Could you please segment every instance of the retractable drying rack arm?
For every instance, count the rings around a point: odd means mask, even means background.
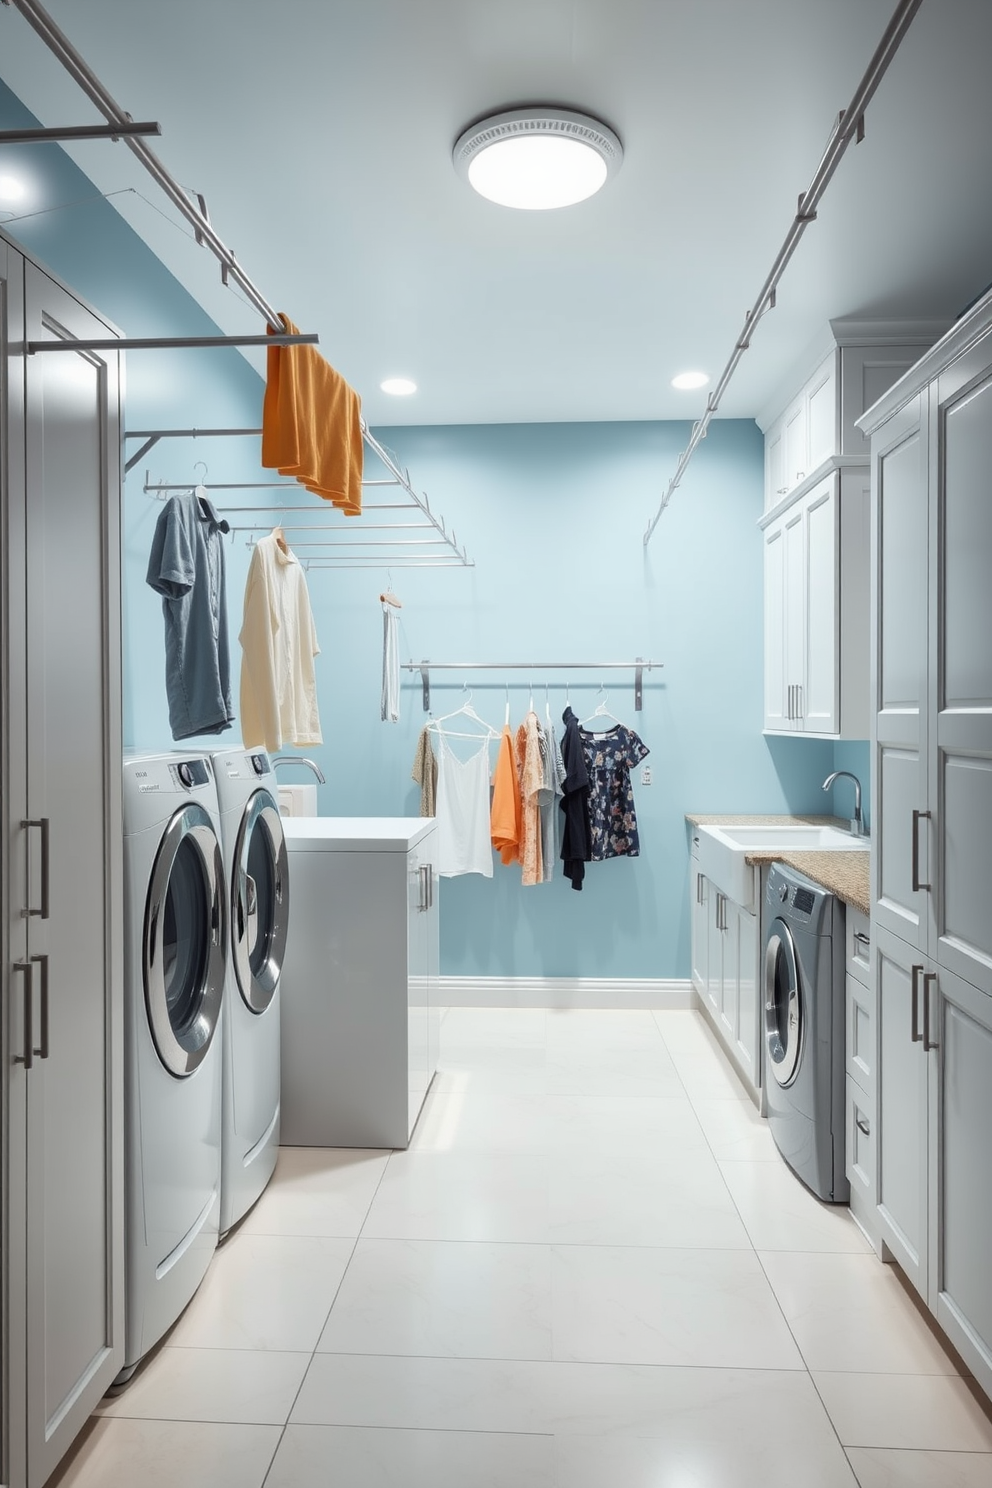
[[[413,672],[419,671],[422,679],[424,712],[430,711],[430,671],[435,670],[493,670],[497,671],[524,670],[545,672],[563,670],[582,670],[596,673],[608,670],[632,670],[634,674],[634,710],[641,711],[643,702],[643,672],[663,668],[663,663],[637,657],[632,661],[582,662],[578,661],[556,662],[434,662],[428,659],[401,663],[401,669]]]

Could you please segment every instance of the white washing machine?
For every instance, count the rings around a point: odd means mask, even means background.
[[[209,755],[171,755],[126,758],[122,772],[125,882],[126,1294],[125,1363],[117,1382],[127,1380],[139,1360],[175,1322],[202,1280],[216,1246],[219,1226],[221,1162],[222,1030],[227,948],[227,908],[216,793]]]
[[[220,815],[230,933],[223,1038],[224,1059],[220,1230],[223,1234],[244,1215],[263,1191],[276,1165],[280,1130],[280,978],[286,945],[289,908],[288,858],[278,806],[276,778],[267,754],[241,749],[212,755]]]

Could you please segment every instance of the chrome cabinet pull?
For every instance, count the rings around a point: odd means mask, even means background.
[[[13,964],[13,970],[24,974],[23,1016],[24,1022],[24,1052],[22,1056],[15,1056],[15,1062],[23,1063],[26,1071],[32,1070],[34,1062],[33,1031],[33,962],[18,962]]]
[[[47,1060],[49,1056],[49,958],[48,954],[31,955],[30,962],[40,967],[41,977],[40,1028],[40,1046],[32,1051],[43,1060]]]
[[[697,871],[696,876],[696,901],[697,905],[702,905],[704,901],[703,890],[703,875]]]
[[[868,952],[870,948],[870,937],[862,932],[858,931],[853,933],[853,939]]]
[[[937,973],[929,972],[923,978],[924,997],[923,1002],[923,1042],[924,1052],[939,1048],[939,1040],[930,1039],[929,1035],[930,1015],[930,984],[937,982]]]
[[[805,716],[804,711],[803,688],[803,684],[797,684],[796,691],[797,696],[796,707],[796,716],[797,720],[802,720]]]
[[[911,968],[911,1041],[915,1042],[922,1041],[923,1036],[919,1030],[919,977],[923,974],[924,968],[922,964],[914,964]]]
[[[434,902],[434,887],[435,875],[433,862],[427,864],[427,876],[429,896],[428,897],[428,909],[433,908]]]
[[[36,819],[24,819],[21,823],[22,828],[27,829],[36,827],[40,829],[42,858],[41,867],[41,908],[28,907],[26,912],[28,916],[36,916],[47,920],[50,916],[50,818],[44,817]]]
[[[426,912],[428,908],[428,880],[427,878],[428,864],[420,864],[418,867],[418,874],[420,885],[420,893],[418,905],[418,909],[422,912]]]
[[[858,1114],[855,1118],[855,1123],[858,1129],[866,1136],[870,1136],[870,1124],[862,1115]]]
[[[912,868],[912,892],[918,892],[922,890],[931,891],[932,886],[930,882],[921,882],[919,878],[919,824],[921,819],[931,819],[931,811],[914,809],[912,813],[912,852],[911,856]]]

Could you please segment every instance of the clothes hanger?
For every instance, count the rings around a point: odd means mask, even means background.
[[[504,727],[509,727],[510,723],[510,707],[509,686],[507,683],[505,688],[506,696]]]
[[[436,717],[430,716],[427,727],[436,729],[440,732],[453,737],[460,737],[477,739],[480,735],[467,733],[457,733],[451,730],[441,730],[439,725],[449,719],[464,716],[477,723],[486,730],[485,738],[499,738],[499,732],[478,715],[472,704],[472,693],[463,683],[463,690],[469,694],[464,702],[457,708],[446,714]]]
[[[392,589],[392,580],[391,571],[387,569],[387,588],[379,596],[380,602],[391,605],[396,608],[402,608],[402,603]]]
[[[282,526],[275,526],[270,534],[275,540],[278,546],[283,553],[288,556],[291,551],[287,541],[286,541],[284,532]]]
[[[611,713],[606,706],[608,699],[604,686],[600,683],[599,692],[602,696],[592,715],[580,721],[580,727],[584,727],[589,723],[601,718],[612,719],[614,725],[622,726],[621,720]]]
[[[196,486],[194,494],[201,512],[218,530],[225,534],[231,531],[230,522],[220,517],[208,495],[204,482],[208,473],[208,468],[205,462],[197,461],[194,465],[194,472],[201,464],[203,468],[203,476]]]

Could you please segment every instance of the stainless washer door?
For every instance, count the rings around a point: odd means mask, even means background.
[[[790,1086],[797,1074],[805,1033],[805,1011],[794,943],[791,932],[783,920],[776,918],[768,930],[764,960],[764,1019],[765,1041],[768,1068],[780,1087]]]
[[[237,980],[242,999],[251,1011],[260,1015],[270,1005],[279,980],[285,952],[288,926],[288,852],[276,802],[268,791],[260,788],[249,800],[238,835],[233,868],[232,899],[232,948]]]
[[[218,1025],[225,978],[225,940],[224,869],[219,843],[208,813],[194,801],[177,811],[167,827],[153,867],[145,911],[143,953],[145,1003],[154,1044],[165,1068],[176,1077],[189,1076],[204,1059]]]

